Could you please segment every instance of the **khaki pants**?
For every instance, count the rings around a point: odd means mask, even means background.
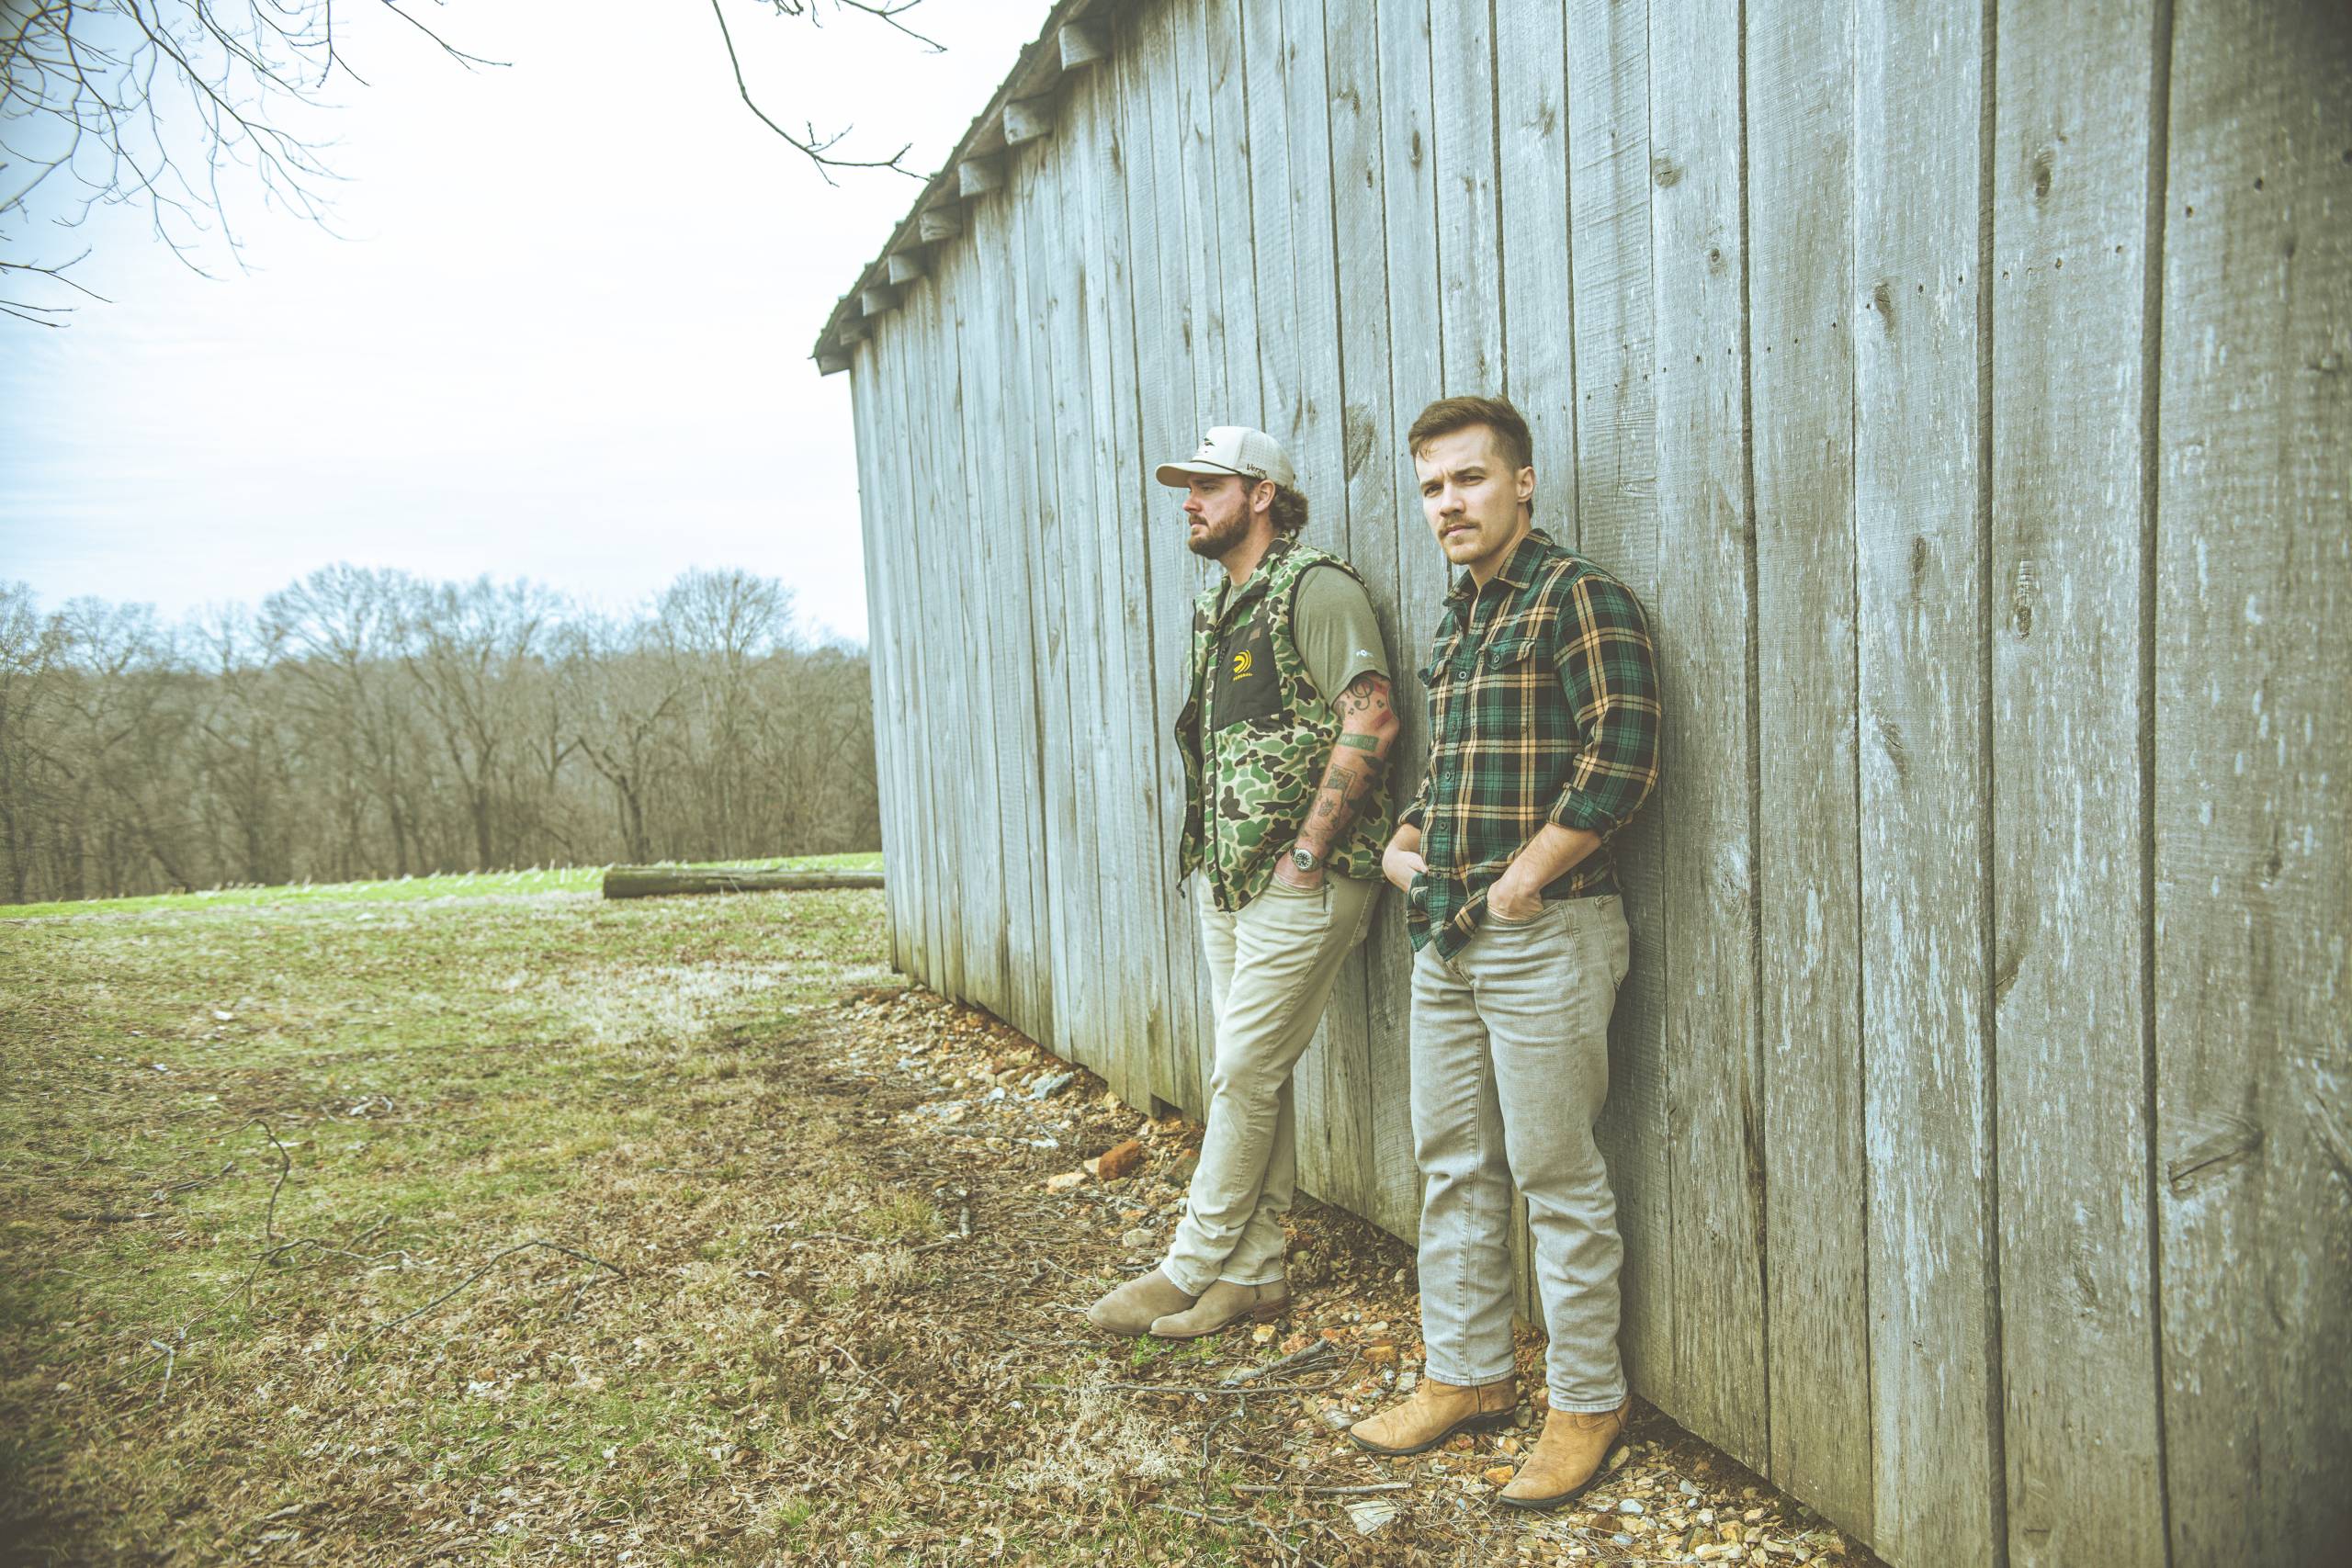
[[[1179,1289],[1196,1297],[1216,1280],[1250,1286],[1283,1278],[1284,1215],[1295,1195],[1296,1166],[1292,1072],[1318,1024],[1345,955],[1363,938],[1380,886],[1327,872],[1321,888],[1308,894],[1277,883],[1237,913],[1217,910],[1204,884],[1194,887],[1216,1006],[1216,1052],[1205,1134],[1199,1161],[1163,1269]]]
[[[1549,1337],[1546,1376],[1552,1410],[1613,1411],[1626,1396],[1618,1345],[1622,1248],[1609,1175],[1592,1132],[1608,1089],[1608,1022],[1628,964],[1629,934],[1620,898],[1606,894],[1549,904],[1528,922],[1487,920],[1451,961],[1426,945],[1414,957],[1410,1027],[1410,1098],[1417,1161],[1424,1182],[1418,1259],[1428,1376],[1462,1386],[1498,1381],[1513,1372],[1509,1230],[1513,1183],[1527,1202],[1538,1292]]]

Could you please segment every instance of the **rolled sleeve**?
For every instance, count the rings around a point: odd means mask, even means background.
[[[1605,839],[1623,828],[1645,803],[1657,779],[1661,710],[1652,647],[1639,604],[1622,585],[1605,577],[1586,575],[1573,585],[1569,613],[1564,616],[1556,671],[1584,739],[1570,766],[1567,778],[1547,814],[1547,820],[1563,828],[1590,831]]]
[[[1426,771],[1411,800],[1396,818],[1397,827],[1411,827],[1417,830],[1425,830],[1427,815],[1430,800],[1430,773]]]

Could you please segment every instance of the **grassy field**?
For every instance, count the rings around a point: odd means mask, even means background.
[[[801,1078],[846,987],[882,981],[879,897],[872,892],[604,902],[590,894],[485,877],[99,906],[0,924],[0,1547],[18,1562],[420,1561],[446,1543],[463,1561],[863,1560],[894,1523],[889,1494],[838,1452],[845,1405],[866,1404],[839,1361],[808,1353],[812,1304],[829,1337],[888,1359],[862,1323],[925,1278],[913,1253],[943,1223],[929,1191],[876,1179],[870,1160],[845,1150],[844,1107],[812,1100]],[[778,1258],[801,1229],[852,1232],[872,1245],[780,1296]]]
[[[1178,1213],[1198,1130],[1128,1109],[1002,1024],[889,976],[876,891],[605,901],[559,873],[88,904],[0,919],[0,1562],[1277,1564],[1732,1561],[1771,1538],[1788,1561],[1867,1562],[1863,1554],[1669,1425],[1647,1416],[1589,1510],[1530,1521],[1490,1506],[1541,1414],[1523,1404],[1512,1431],[1403,1461],[1357,1454],[1334,1430],[1393,1393],[1417,1359],[1409,1248],[1337,1212],[1305,1203],[1293,1216],[1291,1322],[1182,1346],[1094,1338],[1076,1312],[1108,1284],[1151,1264]],[[1238,1397],[1218,1381],[1302,1348],[1326,1357],[1313,1372]],[[1098,1182],[1079,1163],[1131,1136],[1148,1148],[1139,1174]]]

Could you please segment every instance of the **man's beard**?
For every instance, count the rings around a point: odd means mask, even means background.
[[[1205,558],[1219,559],[1240,543],[1249,532],[1249,517],[1244,513],[1236,515],[1222,526],[1211,525],[1196,536],[1188,532],[1188,547],[1196,555]]]

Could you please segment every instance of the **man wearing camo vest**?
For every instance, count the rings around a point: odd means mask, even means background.
[[[1204,1140],[1184,1211],[1163,1263],[1093,1303],[1087,1318],[1112,1333],[1193,1338],[1246,1317],[1271,1321],[1286,1308],[1283,1220],[1296,1185],[1292,1071],[1320,1020],[1342,961],[1369,927],[1391,822],[1384,783],[1387,752],[1396,732],[1380,630],[1362,579],[1340,558],[1297,541],[1307,513],[1288,457],[1273,437],[1250,427],[1214,427],[1190,458],[1158,468],[1160,484],[1183,490],[1189,548],[1225,570],[1196,604],[1188,699],[1175,724],[1188,789],[1178,878],[1192,876],[1216,1010],[1215,1058]]]

